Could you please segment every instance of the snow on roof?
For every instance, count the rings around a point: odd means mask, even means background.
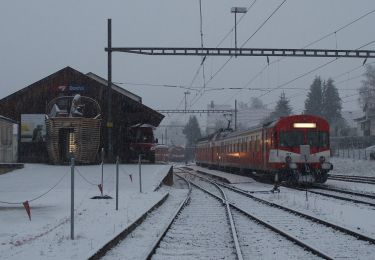
[[[140,103],[142,103],[142,98],[139,96],[117,85],[113,83],[112,84],[112,89]],[[108,85],[107,80],[91,72],[90,72],[85,75],[87,76],[103,84],[104,85]]]
[[[360,118],[365,115],[364,114],[362,111],[358,110],[359,111],[342,111],[342,116],[346,121],[349,126],[349,127],[354,128],[358,125],[357,124],[355,120]]]
[[[16,123],[14,124],[18,123],[16,121],[9,118],[5,117],[1,115],[0,116],[0,120],[2,121],[6,121],[12,123]]]

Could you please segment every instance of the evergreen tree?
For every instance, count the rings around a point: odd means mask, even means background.
[[[252,97],[251,100],[251,108],[256,109],[264,109],[267,107],[263,104],[262,100],[257,97]]]
[[[323,90],[324,99],[323,97],[322,111],[323,117],[325,117],[330,124],[333,124],[338,122],[343,119],[342,118],[341,112],[342,108],[341,98],[340,97],[337,89],[334,85],[333,80],[329,78],[326,83],[325,81],[324,83]]]
[[[183,133],[186,137],[186,147],[185,154],[186,160],[190,160],[193,158],[194,150],[193,146],[194,147],[197,141],[197,140],[201,138],[201,131],[196,116],[190,116],[188,123],[186,125],[183,130]]]
[[[282,92],[273,112],[271,112],[270,116],[265,120],[263,120],[263,122],[275,120],[281,117],[290,116],[288,115],[292,114],[292,109],[290,106],[289,101],[286,97],[284,92]]]
[[[322,82],[320,78],[321,77],[316,77],[310,87],[310,92],[309,92],[305,101],[305,109],[304,113],[307,114],[321,116],[323,115],[322,107],[323,103],[323,95]]]
[[[365,109],[366,105],[373,105],[375,102],[375,66],[367,65],[365,75],[364,73],[365,78],[366,79],[362,80],[362,85],[359,90],[359,101],[362,108]]]

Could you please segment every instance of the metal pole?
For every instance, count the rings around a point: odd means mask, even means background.
[[[237,130],[237,100],[235,100],[235,121],[234,130]]]
[[[237,28],[236,30],[237,26],[236,28],[237,21],[236,23],[237,19],[236,18],[237,12],[235,12],[235,47],[236,51],[235,51],[237,54]]]
[[[107,87],[108,91],[107,110],[108,114],[107,119],[107,123],[108,143],[108,153],[107,155],[109,159],[111,159],[113,155],[112,136],[112,128],[113,126],[111,109],[112,97],[112,53],[111,46],[112,48],[111,41],[111,19],[108,19],[108,83],[107,81],[108,85]]]
[[[72,154],[71,161],[71,240],[74,240],[74,157]]]
[[[167,127],[165,130],[165,144],[168,145],[167,131]]]
[[[101,189],[102,187],[101,192],[102,197],[103,195],[103,188],[104,182],[103,184],[104,170],[104,157],[105,153],[104,152],[104,148],[102,148],[101,153],[101,161],[102,159],[101,166]]]
[[[139,185],[140,193],[142,193],[142,186],[141,171],[141,159],[142,155],[140,153],[139,158],[139,162],[138,160],[139,168]]]
[[[118,210],[118,206],[119,192],[119,156],[117,156],[116,161],[116,210]]]

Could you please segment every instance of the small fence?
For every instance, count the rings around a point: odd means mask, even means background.
[[[345,158],[349,158],[355,160],[375,160],[375,152],[373,155],[371,151],[366,151],[366,149],[362,148],[363,149],[357,148],[340,148],[342,149],[337,148],[331,150],[331,156],[334,157]]]
[[[368,136],[364,137],[356,136],[350,137],[331,137],[330,141],[331,145],[331,156],[343,158],[348,158],[356,160],[375,160],[375,148],[373,152],[365,149],[375,144],[375,136]]]

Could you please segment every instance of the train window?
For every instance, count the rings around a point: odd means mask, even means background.
[[[309,131],[307,136],[308,140],[308,144],[313,147],[327,147],[328,145],[328,134],[327,132]]]
[[[305,144],[304,143],[304,133],[301,131],[284,131],[280,132],[280,146],[283,147],[293,147],[301,145]]]

